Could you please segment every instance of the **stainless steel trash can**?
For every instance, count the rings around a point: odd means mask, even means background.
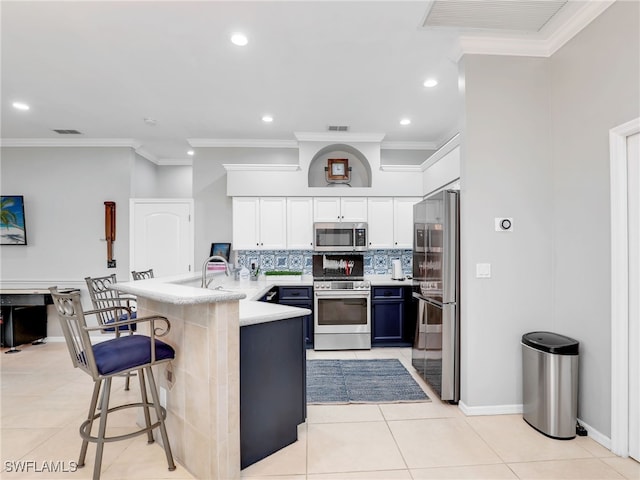
[[[579,342],[571,338],[550,332],[538,331],[522,335],[523,389],[523,419],[534,428],[549,437],[560,439],[571,439],[576,436],[579,351]]]

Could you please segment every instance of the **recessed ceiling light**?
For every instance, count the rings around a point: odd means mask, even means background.
[[[193,150],[189,150],[188,152],[187,150],[187,154],[190,156],[193,156],[195,152]]]
[[[411,120],[407,118],[404,118],[400,120],[400,125],[406,126],[407,125],[411,124]]]
[[[144,120],[144,123],[150,126],[156,126],[157,122],[156,120],[150,117],[146,117],[142,120]]]
[[[273,117],[270,115],[265,115],[262,117],[262,121],[266,123],[270,123],[273,122]]]
[[[231,37],[231,42],[236,45],[239,46],[244,46],[248,44],[248,40],[246,36],[244,34],[240,33],[234,33]]]
[[[12,106],[16,109],[24,111],[26,111],[30,109],[29,105],[25,104],[27,103],[19,102],[13,102]]]
[[[425,80],[424,84],[423,82],[424,87],[430,88],[435,87],[438,83],[436,79],[430,78],[426,80]]]

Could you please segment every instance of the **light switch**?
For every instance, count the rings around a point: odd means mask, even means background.
[[[487,263],[480,263],[476,264],[476,278],[491,278],[491,264]]]

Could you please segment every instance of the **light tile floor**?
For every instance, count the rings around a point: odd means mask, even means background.
[[[287,480],[502,479],[640,479],[640,464],[631,459],[621,459],[586,436],[564,441],[550,439],[536,432],[517,415],[466,417],[458,408],[439,401],[424,382],[413,375],[433,401],[427,403],[342,405],[309,405],[307,423],[299,426],[299,441],[240,472],[243,479]],[[91,478],[94,452],[91,445],[87,457],[87,466],[75,472],[43,472],[46,462],[68,467],[77,459],[80,443],[78,428],[84,417],[93,384],[85,374],[72,368],[65,345],[60,342],[36,346],[24,346],[19,354],[1,354],[0,439],[1,479]],[[167,470],[163,450],[157,444],[147,445],[145,437],[139,437],[105,446],[102,479],[170,479],[179,480],[195,478],[180,466],[173,473]],[[410,368],[410,349],[386,348],[369,351],[323,352],[308,351],[308,358],[398,358]],[[132,392],[123,391],[124,381],[115,380],[114,399],[133,401],[137,399],[136,382],[132,382]],[[116,430],[124,432],[134,419],[134,412],[121,412],[116,415],[110,425]],[[39,470],[20,473],[8,471],[17,466],[17,461],[33,461]]]

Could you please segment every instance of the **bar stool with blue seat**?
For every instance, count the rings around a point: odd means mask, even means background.
[[[79,292],[61,293],[54,286],[50,290],[74,368],[79,368],[93,378],[94,387],[87,419],[80,425],[80,435],[83,439],[78,466],[84,466],[89,441],[97,444],[93,476],[94,480],[100,479],[104,443],[127,439],[142,434],[147,434],[148,443],[154,443],[152,430],[158,428],[160,432],[169,470],[173,471],[176,467],[173,458],[165,425],[166,411],[160,404],[158,392],[151,366],[169,362],[175,358],[175,351],[171,346],[155,338],[166,335],[170,328],[170,322],[165,317],[153,316],[114,321],[113,327],[143,323],[148,323],[149,335],[138,334],[121,336],[95,344],[91,343],[90,332],[102,330],[102,326],[88,327],[85,316],[111,312],[113,316],[118,307],[109,307],[83,312]],[[140,384],[141,402],[109,407],[112,377],[137,371]],[[106,437],[107,414],[127,408],[143,408],[145,426],[137,431],[122,435]],[[99,419],[98,436],[91,436],[92,425],[95,419]],[[146,380],[148,383],[153,402],[148,401]],[[151,423],[150,409],[154,408],[156,421]],[[99,394],[102,389],[102,394],[99,401]]]
[[[94,309],[99,312],[96,316],[98,323],[107,327],[100,331],[107,333],[114,332],[115,328],[111,324],[117,320],[136,319],[135,304],[136,300],[134,296],[126,295],[121,295],[118,291],[108,288],[113,284],[117,282],[115,273],[111,275],[102,277],[85,277],[86,284],[92,303]],[[118,327],[117,336],[121,332],[127,332],[132,335],[136,329],[136,324],[123,324]],[[129,390],[130,379],[130,375],[126,375],[125,390]]]

